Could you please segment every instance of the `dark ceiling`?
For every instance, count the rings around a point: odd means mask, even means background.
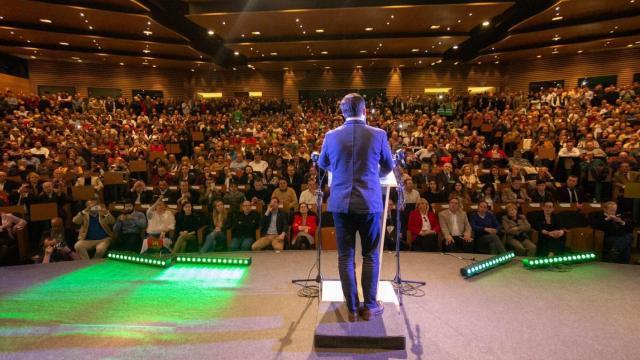
[[[215,69],[245,66],[263,70],[300,69],[320,67],[352,68],[358,66],[426,66],[447,62],[494,62],[533,59],[560,54],[592,52],[624,47],[640,46],[640,0],[518,0],[514,1],[410,0],[227,0],[3,0],[0,9],[0,52],[22,57],[160,67],[195,68],[202,66]]]

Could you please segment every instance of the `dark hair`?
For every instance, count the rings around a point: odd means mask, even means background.
[[[346,118],[351,117],[356,117],[364,115],[365,109],[365,100],[360,94],[354,93],[350,93],[343,98],[340,103],[340,108],[344,117]]]

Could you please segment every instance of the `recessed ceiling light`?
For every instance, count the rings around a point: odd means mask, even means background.
[[[584,52],[582,51],[584,50],[578,50],[577,53],[579,53],[579,54]]]
[[[439,29],[440,27],[440,25],[432,25],[431,24],[430,29]]]
[[[322,50],[321,54],[325,55],[329,53],[327,51],[323,51]]]
[[[39,18],[40,22],[47,23],[52,23],[52,20],[48,19],[46,19],[42,18],[44,19],[40,19]]]
[[[327,69],[331,69],[331,67],[330,66],[326,66],[323,68]]]
[[[394,15],[389,16],[393,19],[394,17]]]
[[[59,42],[60,45],[68,46],[69,44],[70,43],[64,42]]]
[[[498,64],[501,62],[499,61],[495,61],[494,64]]]
[[[252,31],[251,34],[254,35],[261,35],[261,32],[259,31]]]
[[[480,65],[482,64],[482,61],[478,61],[477,64]]]
[[[224,21],[222,21],[222,25],[226,25],[226,22]]]
[[[555,11],[559,11],[560,9],[559,5],[558,7],[555,8]]]
[[[84,22],[86,23],[90,22],[89,21],[85,19]]]
[[[86,16],[85,15],[85,14],[81,12],[80,15],[82,17]]]
[[[80,59],[78,59],[77,62],[82,62],[82,60]]]
[[[153,68],[157,68],[156,67],[155,63],[154,65],[152,65]]]
[[[413,48],[415,49],[411,49],[411,52],[419,52],[420,50],[421,49]]]
[[[553,41],[557,41],[561,39],[561,38],[560,36],[556,34],[552,39]]]
[[[417,63],[422,64],[422,60],[418,60],[420,61]]]
[[[234,55],[237,56],[239,55],[239,52],[238,51],[234,51]]]
[[[399,67],[406,67],[404,66],[406,65],[403,64],[399,65]]]
[[[367,53],[367,51],[365,50],[360,50],[360,53]]]
[[[77,57],[74,57],[76,56],[72,57],[72,59],[77,60],[81,58]]]
[[[363,30],[367,31],[371,31],[374,29],[372,27],[368,27]]]
[[[457,60],[455,63],[454,61],[454,65],[458,65],[459,63]]]
[[[279,54],[276,52],[271,52],[270,55],[272,56],[276,56]]]
[[[632,44],[628,44],[627,47],[632,47],[635,45]]]
[[[191,72],[195,72],[195,69],[191,69],[190,68]]]
[[[458,48],[458,45],[454,45],[453,48],[455,50],[459,49]]]
[[[14,35],[14,31],[10,31],[10,34],[13,35]]]
[[[208,30],[208,35],[214,35],[215,32],[212,30]]]
[[[245,34],[241,34],[241,37],[244,38],[245,36]]]
[[[288,67],[284,67],[281,69],[285,70],[289,70],[289,68]]]
[[[32,59],[36,59],[36,56],[32,55],[29,57]]]
[[[460,23],[463,21],[460,19],[458,19],[457,22]]]
[[[306,34],[306,31],[302,31],[302,34]]]
[[[386,25],[390,25],[390,22],[386,22]]]
[[[122,65],[126,65],[122,62],[120,62],[119,65],[124,66]]]
[[[542,55],[538,55],[535,57],[539,58],[542,58]]]
[[[149,49],[145,49],[141,51],[146,54],[146,53],[150,53],[151,51]]]
[[[361,65],[357,65],[356,68],[360,69],[363,67]]]
[[[558,21],[563,19],[563,17],[561,16],[556,16],[552,18],[552,21]]]
[[[294,21],[299,22],[299,18],[295,18],[297,19]]]
[[[608,33],[613,34],[614,32],[614,30],[612,30]]]
[[[474,14],[472,13],[468,13],[468,16],[472,16]]]
[[[31,40],[27,40],[27,43],[31,43]]]
[[[152,31],[148,30],[143,31],[144,34],[148,36],[152,35],[153,34]]]
[[[483,20],[482,26],[486,27],[490,25],[490,22],[485,20],[484,22]]]
[[[316,29],[315,32],[318,33],[323,33],[324,31],[324,29]]]

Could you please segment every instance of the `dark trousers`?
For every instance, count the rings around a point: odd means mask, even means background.
[[[468,242],[464,241],[461,236],[453,236],[454,242],[446,246],[446,241],[443,245],[443,252],[452,252],[473,253],[474,251],[474,241]]]
[[[362,284],[365,308],[372,309],[377,308],[377,291],[379,276],[379,249],[381,234],[380,213],[365,214],[333,213],[337,241],[339,273],[343,292],[349,312],[354,312],[358,311],[359,303],[354,261],[356,233],[360,233],[363,259],[361,280]]]
[[[427,235],[418,235],[413,239],[412,246],[413,251],[423,251],[434,252],[438,251],[438,245],[437,234],[429,234]]]
[[[565,251],[566,235],[563,236],[557,239],[555,239],[549,236],[543,235],[540,232],[540,235],[537,246],[537,256],[542,257],[548,257],[550,252],[553,252],[554,256],[563,254]]]
[[[117,241],[114,248],[118,250],[125,251],[139,252],[142,244],[142,237],[140,233],[131,233],[127,234],[118,234]]]
[[[625,264],[629,263],[631,254],[632,234],[628,233],[623,235],[617,236],[606,236],[604,240],[604,252],[603,256],[605,261]]]

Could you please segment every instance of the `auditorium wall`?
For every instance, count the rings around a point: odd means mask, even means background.
[[[30,80],[25,78],[13,76],[1,73],[0,74],[0,90],[4,91],[7,89],[11,89],[15,93],[23,93],[27,94],[31,93],[31,89]]]
[[[243,92],[262,92],[263,98],[283,98],[282,72],[266,72],[250,70],[227,71],[199,70],[189,74],[186,92],[189,94],[195,94],[199,92],[222,92],[224,97],[233,97],[234,93]]]
[[[187,96],[186,88],[187,71],[183,69],[154,68],[146,66],[126,66],[88,63],[43,61],[38,60],[29,62],[29,73],[32,93],[36,93],[39,85],[74,86],[77,92],[84,96],[88,96],[88,87],[105,88],[119,88],[127,98],[131,98],[131,89],[161,90],[166,98]]]
[[[578,78],[598,76],[618,75],[618,85],[631,85],[634,73],[640,73],[640,49],[634,48],[621,50],[592,53],[586,53],[564,56],[560,54],[526,61],[526,66],[522,66],[524,61],[515,61],[506,65],[506,76],[504,80],[505,87],[517,91],[528,91],[529,82],[559,80],[565,80],[565,87],[572,87],[577,86]]]

